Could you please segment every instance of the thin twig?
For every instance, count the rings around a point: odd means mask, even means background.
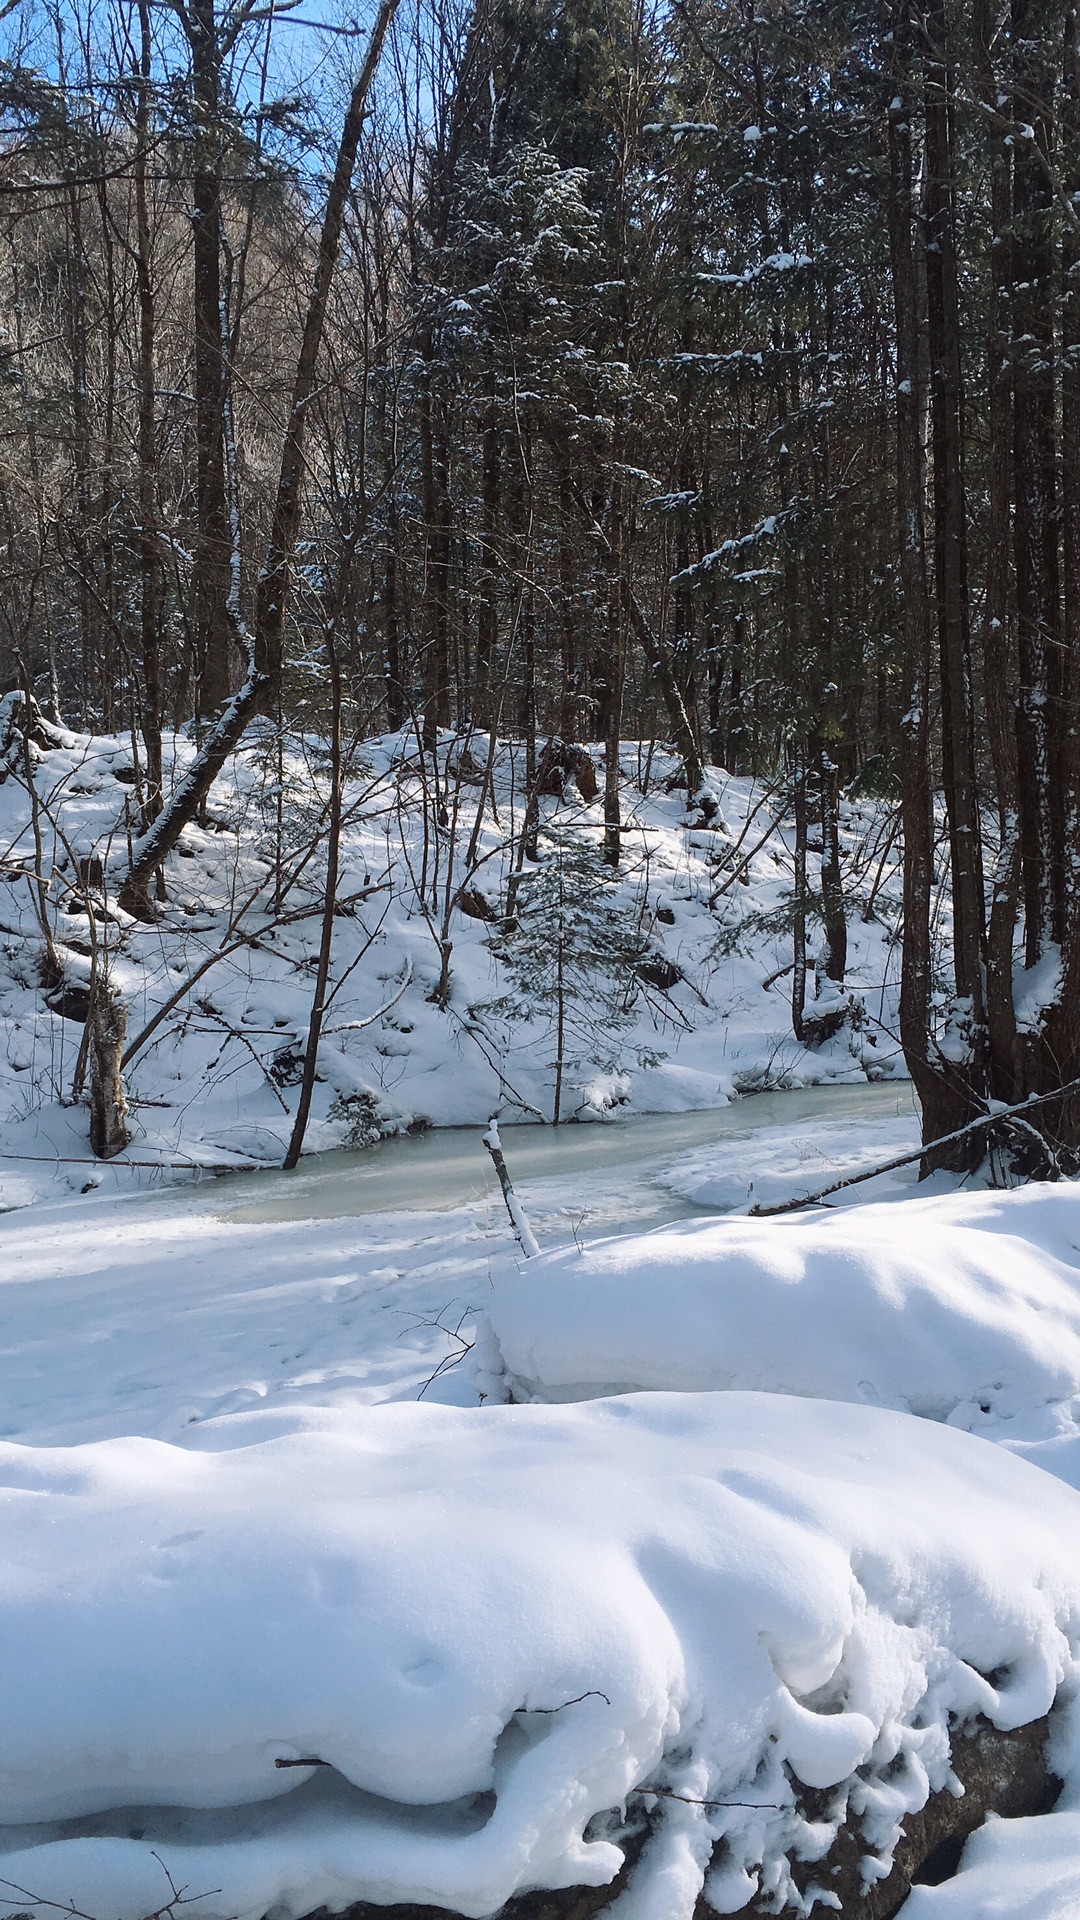
[[[636,1793],[674,1800],[687,1804],[711,1809],[744,1808],[756,1810],[769,1810],[786,1811],[785,1805],[778,1803],[753,1803],[738,1801],[704,1799],[680,1794],[668,1789],[656,1789],[645,1787],[634,1789]]]

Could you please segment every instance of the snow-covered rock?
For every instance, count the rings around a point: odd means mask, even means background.
[[[293,1916],[356,1899],[431,1902],[474,1917],[495,1912],[517,1889],[608,1884],[620,1866],[620,1808],[654,1808],[653,1831],[616,1910],[623,1920],[689,1920],[703,1885],[717,1910],[735,1912],[755,1890],[806,1910],[788,1861],[822,1859],[842,1818],[859,1820],[873,1875],[883,1872],[902,1819],[951,1782],[950,1729],[979,1715],[1003,1730],[1028,1724],[1071,1693],[1080,1633],[1080,1496],[1047,1475],[972,1436],[876,1409],[734,1393],[638,1396],[583,1406],[460,1410],[419,1405],[234,1417],[200,1428],[188,1449],[135,1438],[66,1449],[0,1448],[0,1877],[27,1893],[114,1920],[136,1920],[165,1900],[165,1869],[207,1917]],[[802,1804],[802,1789],[835,1789],[825,1815]]]
[[[739,1217],[678,1223],[648,1233],[602,1240],[544,1256],[498,1282],[490,1309],[491,1326],[518,1395],[570,1400],[606,1390],[735,1388],[761,1390],[889,1406],[1006,1437],[1001,1423],[1080,1394],[1080,1182],[1012,1191],[952,1195],[766,1220]]]
[[[1080,1911],[1080,1813],[1061,1812],[1035,1819],[991,1820],[967,1843],[958,1876],[939,1886],[916,1888],[902,1910],[901,1920],[1075,1920]]]

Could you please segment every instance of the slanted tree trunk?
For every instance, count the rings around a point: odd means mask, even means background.
[[[370,90],[398,0],[383,0],[370,36],[367,53],[347,110],[326,204],[281,456],[272,523],[266,555],[257,586],[252,653],[243,687],[227,704],[210,731],[191,768],[149,830],[135,843],[120,898],[129,911],[149,913],[146,888],[150,877],[176,845],[252,718],[275,710],[282,675],[285,621],[292,563],[300,527],[306,419],[314,388],[330,290],[337,262],[346,207]]]

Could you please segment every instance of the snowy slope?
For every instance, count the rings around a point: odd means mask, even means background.
[[[2,1700],[0,1876],[34,1896],[134,1920],[163,1900],[163,1864],[207,1916],[292,1916],[355,1899],[432,1901],[479,1917],[523,1887],[608,1883],[622,1860],[617,1810],[643,1788],[664,1789],[652,1837],[619,1906],[638,1920],[690,1920],[716,1841],[726,1840],[707,1887],[718,1911],[734,1911],[757,1886],[781,1899],[791,1888],[786,1852],[821,1859],[845,1810],[860,1821],[872,1874],[882,1871],[903,1816],[950,1781],[950,1726],[980,1712],[1002,1729],[1023,1725],[1072,1693],[1080,1618],[1080,1495],[978,1439],[901,1414],[779,1397],[727,1394],[634,1397],[574,1408],[415,1408],[236,1416],[199,1430],[196,1450],[129,1438],[76,1449],[0,1448],[0,1696]],[[827,1815],[800,1814],[801,1787],[838,1790]],[[1067,1718],[1058,1763],[1071,1771]],[[330,1768],[276,1766],[313,1757]]]
[[[318,743],[297,740],[283,756],[255,730],[215,785],[205,826],[185,830],[155,925],[132,922],[112,900],[99,932],[136,1041],[174,994],[177,1004],[140,1048],[128,1071],[135,1139],[122,1162],[105,1171],[90,1164],[85,1107],[71,1104],[92,948],[77,863],[99,858],[110,873],[122,871],[134,772],[130,740],[73,736],[37,764],[49,919],[64,973],[65,995],[44,995],[29,797],[14,774],[0,788],[0,1202],[15,1205],[103,1180],[110,1192],[185,1168],[279,1162],[290,1131],[318,942],[326,778]],[[851,899],[850,974],[860,1022],[814,1052],[795,1044],[790,1031],[791,826],[778,817],[780,796],[749,780],[710,775],[710,819],[664,785],[675,763],[627,745],[624,756],[625,855],[618,883],[603,892],[608,925],[644,942],[651,963],[679,975],[670,986],[604,971],[604,939],[572,976],[563,1116],[714,1108],[740,1089],[902,1073],[896,1042],[898,867],[887,812],[874,802],[844,803],[843,848]],[[331,985],[309,1150],[382,1128],[483,1122],[500,1105],[506,1119],[552,1116],[555,1042],[552,1010],[537,1004],[532,1020],[511,1018],[504,1006],[512,986],[496,925],[510,889],[510,827],[521,825],[523,764],[504,746],[494,762],[491,800],[473,774],[456,781],[453,768],[478,764],[447,739],[440,753],[440,795],[418,774],[414,738],[407,735],[362,743],[348,777]],[[558,863],[596,855],[602,812],[576,791],[541,801],[540,867],[526,861],[519,900]],[[451,948],[449,1004],[435,1005],[444,926]],[[177,774],[193,749],[180,738],[171,744]],[[869,919],[859,911],[877,885]]]

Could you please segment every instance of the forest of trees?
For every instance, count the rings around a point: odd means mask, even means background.
[[[49,718],[137,741],[140,815],[126,899],[151,913],[152,874],[251,718],[326,728],[332,679],[356,734],[412,726],[421,755],[451,728],[483,763],[485,735],[518,738],[533,786],[550,779],[562,746],[603,745],[605,859],[620,862],[619,740],[663,739],[678,755],[691,799],[709,762],[785,781],[802,858],[814,825],[829,978],[844,981],[846,924],[837,830],[838,794],[854,785],[898,806],[905,858],[901,1039],[932,1143],[999,1103],[1052,1094],[1031,1113],[1031,1168],[1074,1165],[1080,1138],[1080,47],[1072,0],[672,0],[461,0],[430,12],[402,0],[355,30],[335,15],[303,29],[317,50],[294,85],[287,62],[293,0],[7,0],[0,78],[0,672]],[[163,794],[162,733],[194,726],[206,779]],[[944,954],[932,950],[930,919],[944,857],[953,926]],[[983,1148],[968,1134],[929,1157],[963,1167]],[[792,1022],[805,1016],[797,926]]]

